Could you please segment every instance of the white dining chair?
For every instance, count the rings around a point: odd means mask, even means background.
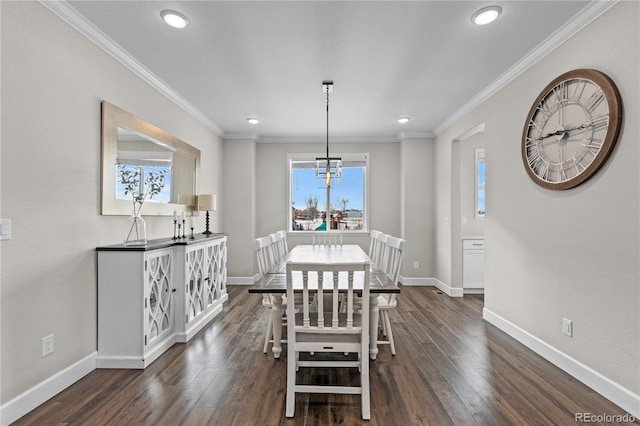
[[[386,239],[386,235],[380,231],[374,230],[370,230],[370,245],[368,254],[372,261],[377,265],[379,264],[381,260],[384,247],[384,242]]]
[[[339,247],[343,246],[342,234],[336,233],[332,233],[323,231],[323,232],[314,233],[312,236],[313,238],[313,246],[334,246]]]
[[[385,268],[381,268],[396,286],[398,285],[399,275],[403,260],[405,241],[406,240],[390,236],[386,236],[385,241],[385,248],[382,262]],[[396,355],[395,347],[391,325],[389,317],[389,311],[397,307],[396,293],[392,294],[383,294],[378,297],[379,320],[381,325],[383,335],[387,339],[378,339],[378,344],[386,344],[390,345],[392,355]]]
[[[254,241],[254,248],[256,255],[260,277],[262,277],[274,266],[276,262],[273,250],[272,240],[270,236],[263,237],[257,238]],[[266,354],[268,350],[268,345],[273,342],[273,320],[270,312],[264,343],[263,352]],[[262,305],[270,311],[273,307],[272,295],[268,294],[263,294],[262,299]]]
[[[285,255],[284,243],[282,235],[278,232],[269,234],[271,241],[272,247],[272,251],[276,263],[282,259]]]
[[[294,298],[294,287],[298,288],[304,302],[302,311],[297,313],[292,305],[287,307],[288,323],[286,417],[293,417],[295,413],[295,401],[297,393],[361,394],[362,419],[370,419],[369,364],[369,304],[363,303],[361,311],[354,311],[354,278],[363,279],[362,297],[368,300],[369,294],[369,263],[362,263],[327,265],[288,263],[287,268],[287,295],[289,299]],[[358,368],[360,375],[360,386],[323,385],[317,384],[299,384],[297,380],[297,370],[302,367]],[[347,308],[343,313],[339,306],[341,291],[345,293]],[[318,301],[317,312],[312,312],[309,307],[314,295]],[[358,360],[347,360],[343,358],[345,353],[358,353]],[[313,360],[301,360],[299,353],[314,353]],[[318,353],[336,353],[327,359],[318,359]],[[316,297],[322,294],[332,295],[328,304],[324,297]],[[339,291],[339,279],[344,280],[344,288]]]
[[[287,239],[287,231],[285,230],[281,230],[277,232],[282,236],[282,246],[284,250],[284,254],[286,255],[289,251]]]

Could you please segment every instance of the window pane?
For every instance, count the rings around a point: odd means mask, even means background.
[[[485,211],[485,156],[484,149],[476,149],[475,152],[476,186],[475,196],[476,216],[478,218],[484,217]]]
[[[130,164],[116,164],[116,199],[127,200],[132,200],[133,195],[142,194],[147,190],[144,184],[145,178],[152,172],[158,173],[165,172],[164,185],[160,193],[156,194],[150,199],[148,195],[144,202],[154,202],[169,203],[171,198],[171,168],[167,166],[154,166]]]
[[[324,184],[324,180],[316,178],[315,161],[305,160],[290,160],[290,190],[291,208],[289,213],[291,224],[289,230],[294,231],[323,231],[328,230],[339,231],[360,231],[365,230],[365,195],[366,161],[343,161],[342,174],[341,179],[333,180],[328,192]],[[327,195],[329,195],[330,216],[327,227],[326,217],[327,207]]]

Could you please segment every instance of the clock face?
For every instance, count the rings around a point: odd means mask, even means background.
[[[618,136],[622,119],[622,107],[619,93],[613,82],[605,75],[599,71],[582,69],[568,72],[558,77],[545,88],[533,104],[524,127],[522,141],[522,158],[526,171],[534,182],[543,187],[550,189],[567,189],[577,186],[593,175],[607,159],[613,148]]]

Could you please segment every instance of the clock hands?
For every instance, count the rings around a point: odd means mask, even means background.
[[[593,125],[591,121],[583,123],[579,126],[568,129],[560,129],[554,132],[549,133],[543,136],[538,137],[536,140],[541,141],[550,137],[555,136],[565,136],[569,133],[576,130],[580,130],[584,129]]]

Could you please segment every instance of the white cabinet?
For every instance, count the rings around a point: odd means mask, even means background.
[[[484,238],[470,238],[468,239],[463,239],[463,288],[465,291],[473,289],[477,291],[484,288]]]
[[[145,253],[145,269],[143,285],[145,290],[144,297],[144,309],[145,353],[166,339],[174,331],[174,316],[175,304],[174,297],[175,289],[172,275],[173,263],[173,251],[168,249]]]
[[[177,329],[177,341],[186,342],[201,329],[216,315],[223,310],[223,304],[228,298],[226,287],[226,244],[227,238],[223,237],[216,240],[210,241],[204,243],[178,247],[179,257],[184,260],[183,264],[177,267],[177,273],[182,277],[184,300],[179,311],[182,319]]]
[[[145,247],[127,247],[120,245],[98,248],[98,368],[145,368],[176,342],[186,342],[222,311],[223,304],[228,298],[226,290],[226,246],[227,236],[202,237],[194,240],[177,240],[152,241]]]

